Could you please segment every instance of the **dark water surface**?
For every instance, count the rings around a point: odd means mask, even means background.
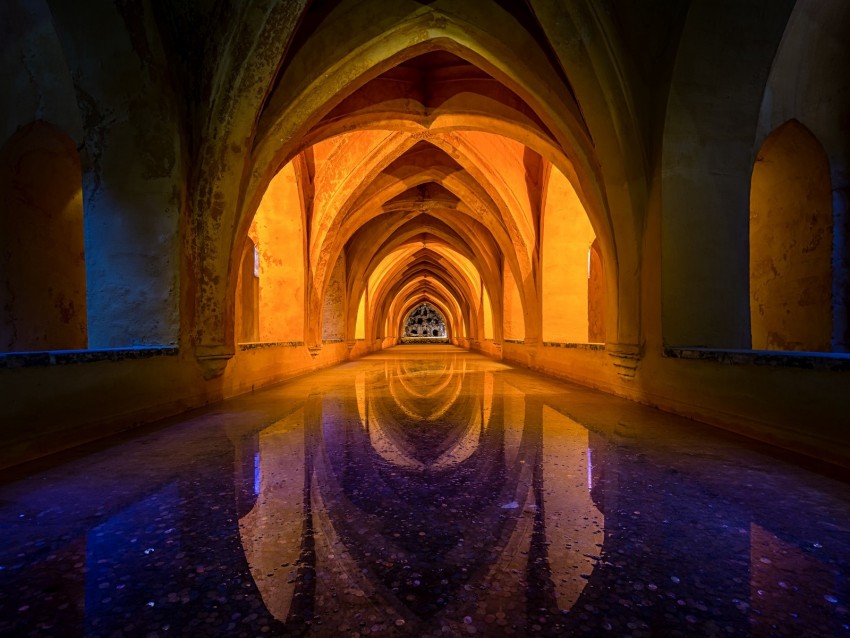
[[[445,346],[404,346],[173,420],[170,426],[76,452],[47,464],[6,473],[0,494],[0,636],[527,636],[850,636],[850,490],[847,483],[788,464],[762,448],[692,422]]]

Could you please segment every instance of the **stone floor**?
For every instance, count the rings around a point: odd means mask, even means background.
[[[5,473],[0,488],[0,636],[525,636],[850,636],[850,491],[847,484],[780,459],[772,450],[676,417],[445,346],[408,346],[397,348],[174,419],[168,423]]]

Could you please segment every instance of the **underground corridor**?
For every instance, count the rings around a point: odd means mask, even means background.
[[[617,0],[93,0],[82,6],[51,0],[9,0],[1,4],[0,223],[0,636],[352,636],[383,635],[850,636],[850,37],[850,4],[844,0],[739,0]]]

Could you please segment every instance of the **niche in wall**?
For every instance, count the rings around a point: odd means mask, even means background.
[[[821,144],[809,130],[796,120],[790,120],[767,136],[756,158],[751,180],[749,237],[750,255],[750,307],[752,348],[758,350],[831,351],[832,255],[833,233],[831,182],[828,158]]]
[[[263,342],[293,342],[302,341],[304,337],[305,301],[305,255],[304,218],[296,171],[292,162],[288,162],[277,174],[270,183],[256,212],[250,233],[255,240],[258,253],[259,277],[258,311],[259,317],[259,340]]]
[[[322,336],[323,340],[334,340],[343,339],[345,334],[345,256],[343,252],[337,260],[326,288],[323,301]]]
[[[542,239],[542,316],[543,341],[551,342],[582,343],[595,340],[591,335],[604,341],[604,327],[591,326],[591,322],[604,322],[599,309],[604,303],[604,298],[600,301],[598,294],[604,295],[604,286],[589,286],[589,279],[594,279],[594,246],[596,237],[585,210],[572,185],[560,171],[552,166],[545,193]],[[598,271],[601,277],[601,261],[597,245]],[[592,319],[589,312],[592,307],[595,313]]]
[[[251,343],[259,340],[259,257],[256,246],[250,238],[245,239],[237,284],[238,296],[236,333],[240,343]]]
[[[63,131],[45,121],[35,121],[15,133],[0,150],[0,292],[0,352],[29,351],[88,348],[85,260],[81,164],[76,145]]]
[[[513,275],[506,260],[503,260],[503,328],[504,338],[508,339],[523,340],[525,337],[525,324],[522,304],[516,280]]]
[[[595,239],[588,250],[588,341],[592,343],[606,343],[605,320],[606,288],[604,274],[604,266],[598,240]]]

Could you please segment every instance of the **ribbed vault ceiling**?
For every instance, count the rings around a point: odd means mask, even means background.
[[[427,300],[444,314],[451,334],[478,334],[485,295],[494,315],[500,312],[502,269],[510,269],[525,307],[535,307],[524,299],[535,295],[534,272],[540,224],[542,187],[554,160],[576,182],[572,161],[537,112],[515,90],[457,52],[451,43],[431,42],[423,53],[403,52],[378,75],[367,71],[341,95],[336,95],[321,110],[324,114],[305,131],[294,157],[281,157],[269,141],[277,129],[275,108],[285,90],[280,80],[269,98],[259,127],[255,158],[260,165],[266,157],[274,165],[285,159],[295,162],[308,209],[308,248],[312,293],[308,299],[316,315],[335,263],[344,253],[347,266],[347,325],[354,327],[363,294],[368,290],[369,324],[365,327],[367,340],[383,337],[389,325],[398,328],[414,306]],[[275,172],[255,170],[249,189],[249,208],[260,199],[266,178]],[[564,82],[561,92],[572,101],[570,88]]]
[[[543,241],[549,177],[558,174],[571,193],[555,216],[579,216],[597,241],[607,289],[605,322],[612,340],[635,343],[637,323],[619,321],[621,311],[636,317],[639,294],[638,270],[640,223],[637,213],[646,194],[646,161],[637,126],[639,117],[623,75],[616,24],[595,2],[552,6],[544,2],[500,2],[315,0],[297,2],[267,1],[267,15],[258,7],[224,45],[227,53],[196,108],[211,124],[200,142],[192,193],[192,207],[200,216],[194,244],[200,275],[195,307],[196,355],[214,367],[233,352],[237,284],[234,265],[243,261],[245,238],[275,176],[290,165],[298,178],[305,237],[304,341],[312,352],[322,347],[325,296],[344,257],[346,340],[350,342],[360,307],[365,303],[365,339],[380,338],[398,326],[401,313],[422,295],[442,308],[455,333],[481,340],[483,324],[496,344],[502,340],[503,308],[528,344],[541,341],[543,330]],[[394,250],[417,242],[423,252],[399,259]],[[574,247],[588,243],[586,229],[574,236]],[[454,255],[464,256],[474,271],[459,267]]]

